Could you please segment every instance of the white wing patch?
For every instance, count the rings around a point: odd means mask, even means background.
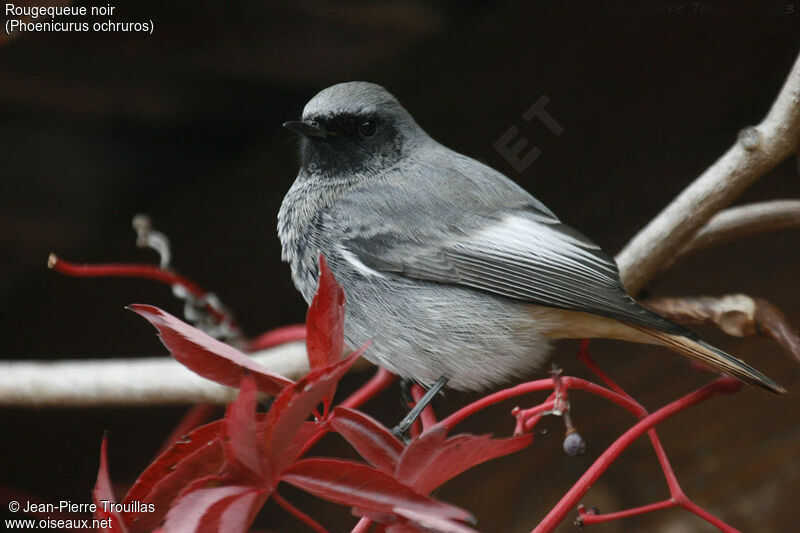
[[[599,257],[593,252],[600,247],[580,240],[570,235],[557,230],[554,226],[516,215],[508,215],[499,222],[482,229],[467,241],[456,241],[452,249],[466,251],[478,251],[483,254],[509,260],[512,264],[516,262],[525,262],[526,258],[537,258],[552,266],[564,265],[566,271],[583,271],[590,278],[605,278],[615,282],[616,275],[613,266]]]
[[[385,278],[384,274],[368,267],[356,257],[357,256],[344,247],[340,245],[337,248],[342,257],[358,271],[367,276],[373,276],[381,278]]]

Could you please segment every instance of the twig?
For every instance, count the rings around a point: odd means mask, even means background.
[[[128,406],[180,404],[203,402],[220,404],[233,400],[236,391],[200,377],[171,358],[166,356],[136,359],[57,361],[13,361],[0,363],[0,405],[23,407],[79,407],[116,405]],[[254,359],[273,371],[291,379],[298,379],[309,371],[304,342],[293,342],[251,354]]]
[[[355,409],[359,407],[387,388],[397,378],[394,374],[382,368],[378,368],[373,377],[342,402],[340,405],[348,408]]]
[[[732,378],[723,377],[667,405],[642,419],[628,430],[613,443],[605,451],[551,510],[532,532],[540,533],[553,531],[577,505],[588,490],[600,476],[618,457],[625,450],[637,439],[649,430],[670,417],[695,405],[718,393],[728,393],[739,390],[741,384]],[[693,513],[699,508],[692,508]]]
[[[436,417],[431,405],[428,405],[422,412],[419,418],[423,431],[427,431],[436,424]],[[415,384],[411,389],[412,396],[415,402],[419,402],[424,395],[425,391],[423,388]]]
[[[540,533],[553,531],[563,520],[607,468],[639,437],[647,433],[658,459],[670,492],[670,500],[606,515],[592,514],[580,510],[579,523],[595,523],[630,516],[668,507],[679,506],[696,515],[726,532],[737,531],[692,502],[683,492],[655,428],[662,421],[718,393],[732,393],[741,389],[741,383],[732,378],[722,377],[706,386],[678,399],[659,410],[651,414],[598,367],[588,353],[588,341],[583,341],[579,354],[580,360],[606,384],[607,388],[579,378],[555,375],[551,378],[526,383],[502,390],[469,404],[436,425],[449,431],[466,418],[496,403],[518,396],[544,390],[555,390],[560,383],[563,395],[569,390],[582,390],[609,400],[637,416],[640,420],[608,448],[575,484],[534,530]],[[557,399],[555,393],[540,404],[524,411],[516,408],[511,412],[518,418],[517,426],[530,430],[543,413],[556,406]],[[525,424],[520,425],[520,416],[523,412],[530,415],[530,428]]]
[[[708,222],[678,253],[676,258],[697,250],[765,232],[793,228],[800,228],[800,200],[775,200],[748,204],[725,209],[713,216]]]
[[[781,90],[764,120],[756,126],[743,129],[733,146],[640,231],[616,257],[624,284],[631,294],[636,295],[652,278],[671,257],[684,247],[712,216],[735,200],[746,188],[796,150],[800,144],[800,56],[798,56]]]
[[[296,507],[285,499],[276,491],[275,491],[270,495],[278,505],[314,531],[318,533],[327,533],[328,531],[311,517]]]
[[[443,427],[449,432],[458,424],[475,413],[499,402],[518,396],[535,392],[554,389],[553,378],[548,378],[528,382],[493,393],[478,400],[460,409],[446,418],[437,423],[437,427]],[[570,376],[565,376],[561,378],[564,388],[570,390],[581,390],[603,398],[633,413],[637,413],[641,407],[636,402],[629,399],[623,395],[586,380]]]
[[[47,267],[60,273],[75,277],[123,277],[148,279],[181,288],[199,303],[216,321],[220,326],[229,329],[229,337],[238,338],[242,335],[232,317],[221,305],[214,295],[187,278],[171,270],[147,264],[80,264],[67,261],[51,253],[48,258]]]
[[[578,525],[586,525],[614,520],[646,513],[669,507],[680,506],[702,518],[724,531],[733,531],[731,527],[693,503],[684,493],[671,464],[655,427],[652,427],[647,433],[657,457],[670,493],[670,499],[660,502],[618,512],[600,514],[587,512],[580,505]],[[649,415],[646,409],[642,406],[619,385],[599,368],[588,351],[589,341],[583,340],[578,355],[579,360],[586,366],[612,390],[628,398],[637,405],[639,409],[638,415],[641,420]]]
[[[755,320],[758,327],[759,331],[771,337],[781,344],[786,352],[791,354],[800,363],[800,336],[797,331],[791,326],[783,313],[776,307],[763,299],[755,298],[756,308]]]
[[[304,324],[290,325],[284,326],[265,332],[247,343],[245,349],[249,352],[264,350],[289,342],[300,341],[306,339],[306,329]]]
[[[372,520],[366,517],[362,517],[358,522],[351,532],[352,533],[368,533],[373,523]]]

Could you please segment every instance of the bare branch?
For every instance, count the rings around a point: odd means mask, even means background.
[[[680,250],[679,255],[683,255],[696,250],[765,232],[791,228],[800,228],[800,200],[776,200],[749,204],[726,209],[718,213]]]
[[[800,363],[800,336],[792,327],[785,316],[777,307],[765,300],[742,294],[736,294],[717,297],[708,297],[656,298],[641,303],[661,315],[683,325],[699,325],[710,324],[715,325],[729,335],[739,337],[758,335],[770,337],[780,344],[787,353]]]
[[[755,299],[756,303],[756,313],[755,320],[761,333],[771,337],[781,344],[786,352],[791,354],[800,363],[800,336],[797,331],[791,326],[783,313],[776,307],[765,300],[761,299]]]
[[[23,407],[77,407],[122,405],[126,406],[184,404],[197,402],[224,403],[234,399],[236,391],[203,378],[184,367],[169,356],[132,359],[54,361],[16,361],[0,363],[0,405]],[[298,379],[309,371],[304,342],[291,342],[253,354],[253,359],[275,372],[292,379]]]
[[[767,115],[760,124],[743,130],[732,147],[677,197],[628,243],[616,257],[626,289],[634,296],[679,250],[684,247],[712,216],[735,200],[744,190],[796,150],[800,144],[800,56],[798,56],[781,90]]]

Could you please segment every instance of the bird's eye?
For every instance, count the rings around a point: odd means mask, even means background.
[[[366,120],[360,124],[358,130],[360,135],[365,138],[372,137],[376,133],[378,125],[376,120]]]

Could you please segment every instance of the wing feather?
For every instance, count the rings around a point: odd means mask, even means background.
[[[366,265],[379,271],[390,272],[412,278],[461,285],[515,299],[563,309],[589,312],[681,335],[688,334],[687,330],[642,308],[624,291],[615,261],[587,238],[553,218],[544,223],[541,218],[519,211],[500,219],[486,219],[485,224],[468,232],[449,232],[449,238],[438,242],[431,236],[427,242],[423,239],[382,238],[365,240],[356,238],[347,241],[345,247]]]

